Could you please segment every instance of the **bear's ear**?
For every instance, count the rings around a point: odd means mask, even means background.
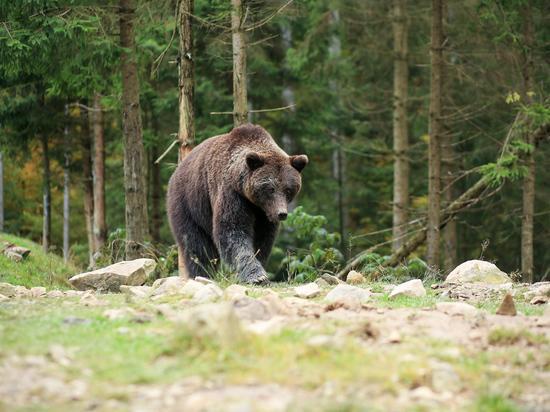
[[[248,153],[246,157],[246,161],[247,165],[251,171],[253,171],[259,168],[264,165],[264,161],[262,157],[257,153],[253,152],[249,153]]]
[[[305,155],[296,155],[290,157],[290,162],[293,167],[299,172],[301,172],[308,163],[308,157]]]

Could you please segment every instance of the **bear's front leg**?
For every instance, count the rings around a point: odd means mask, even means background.
[[[221,256],[222,260],[232,266],[238,273],[240,280],[247,283],[256,284],[264,283],[268,281],[267,273],[260,262],[257,257],[257,253],[254,249],[253,239],[254,233],[254,215],[250,208],[246,203],[245,200],[235,193],[231,193],[220,197],[215,206],[213,216],[213,232],[214,240]]]

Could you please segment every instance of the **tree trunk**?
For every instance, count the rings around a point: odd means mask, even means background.
[[[69,113],[68,106],[66,103],[65,108],[65,121],[63,145],[64,145],[64,165],[63,170],[64,174],[63,205],[63,254],[64,262],[67,263],[69,259],[70,233],[70,151],[69,128]]]
[[[42,132],[41,138],[43,161],[43,224],[42,243],[44,252],[48,252],[50,247],[51,235],[51,185],[49,153],[48,142],[48,138],[46,134]]]
[[[442,74],[444,69],[443,52],[443,6],[444,0],[432,0],[431,51],[430,49],[431,63],[430,96],[429,125],[429,174],[427,238],[427,264],[434,269],[438,269],[440,262],[440,198],[441,184],[440,180],[441,154],[441,148],[442,120],[441,116],[442,84]]]
[[[444,207],[447,207],[456,197],[456,189],[453,183],[456,177],[457,165],[457,157],[453,143],[453,135],[447,124],[444,123],[441,144],[441,159],[443,194]],[[457,249],[457,223],[453,217],[445,226],[442,231],[442,239],[444,256],[443,261],[443,270],[449,271],[455,268],[458,264]],[[443,93],[446,97],[450,90],[449,71],[445,70],[442,75],[442,87]],[[444,8],[443,12],[444,20],[444,32],[447,32],[446,27],[449,23],[450,15],[448,8]],[[446,54],[444,53],[444,61],[447,61]],[[450,39],[446,38],[447,44]]]
[[[100,95],[96,93],[93,98],[93,110],[88,113],[91,120],[90,125],[93,135],[94,159],[93,165],[94,169],[93,176],[93,193],[94,197],[93,220],[93,227],[95,252],[99,251],[105,244],[107,237],[107,232],[105,212],[105,151],[104,132],[103,115]]]
[[[123,49],[121,56],[123,119],[124,151],[124,169],[126,232],[126,258],[132,260],[143,256],[143,246],[148,233],[147,199],[146,190],[144,152],[142,133],[142,123],[139,96],[139,83],[134,46],[134,33],[133,24],[135,9],[134,0],[120,0],[120,44]]]
[[[83,180],[82,178],[84,197],[84,213],[89,253],[89,267],[92,268],[95,266],[95,262],[94,255],[96,250],[94,232],[94,192],[92,160],[92,139],[91,135],[92,131],[87,127],[84,127],[81,137],[82,160],[82,164]]]
[[[194,57],[192,27],[192,16],[194,9],[194,0],[181,0],[180,7],[178,14],[179,46],[179,123],[178,138],[180,143],[179,156],[180,162],[190,151],[194,142],[195,136],[194,109],[193,103],[194,99]]]
[[[533,134],[527,134],[526,139],[527,143],[532,145],[533,150],[526,154],[525,159],[525,164],[527,168],[527,172],[523,180],[523,207],[521,237],[521,257],[523,282],[533,283],[534,261],[533,241],[534,221],[535,195],[535,176],[536,169],[534,153],[535,147],[535,143]],[[534,64],[532,53],[534,44],[533,21],[530,3],[529,1],[522,10],[524,27],[524,41],[523,84],[524,88],[523,97],[526,105],[532,104],[532,92],[534,92],[533,76]]]
[[[394,168],[393,207],[393,238],[392,251],[398,250],[404,242],[407,230],[409,199],[409,169],[408,150],[409,144],[408,140],[407,111],[408,81],[408,33],[406,7],[406,0],[394,0],[393,15],[394,55],[394,83],[393,142],[395,159]]]
[[[233,81],[234,107],[233,111],[234,117],[234,125],[238,126],[247,122],[248,116],[247,86],[246,57],[246,42],[245,33],[243,28],[244,22],[244,9],[242,0],[231,0],[232,6],[231,20],[232,34],[233,60]]]
[[[4,170],[3,155],[1,151],[0,153],[0,232],[4,232],[4,181],[3,170]]]
[[[160,228],[162,224],[161,207],[161,200],[162,196],[161,194],[162,188],[160,168],[160,165],[155,162],[159,155],[158,147],[155,144],[151,149],[151,160],[150,164],[151,168],[151,190],[150,188],[151,196],[151,232],[152,240],[156,243],[160,243]]]

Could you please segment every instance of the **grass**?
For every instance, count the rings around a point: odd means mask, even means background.
[[[70,264],[65,264],[62,258],[52,253],[44,253],[41,246],[29,240],[12,235],[4,234],[0,234],[0,246],[7,242],[30,249],[31,251],[30,255],[21,262],[17,263],[11,260],[2,254],[0,254],[0,282],[7,282],[16,285],[21,285],[30,288],[36,286],[43,286],[49,289],[53,288],[62,289],[66,289],[70,287],[67,281],[69,277],[79,272],[77,268]]]
[[[492,345],[499,346],[514,345],[524,341],[527,345],[535,346],[549,343],[544,335],[530,332],[530,331],[522,329],[511,329],[502,327],[498,327],[490,331],[488,338],[488,343]]]

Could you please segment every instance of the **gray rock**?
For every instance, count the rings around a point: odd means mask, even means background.
[[[390,294],[388,298],[392,299],[399,296],[421,297],[426,296],[426,291],[420,279],[414,279],[403,283],[395,287]]]
[[[463,263],[456,267],[447,277],[444,284],[459,284],[479,282],[481,283],[494,284],[510,283],[512,280],[507,274],[503,272],[495,265],[489,262],[478,260],[471,260]]]
[[[550,282],[538,282],[528,286],[528,291],[524,293],[524,296],[525,300],[530,300],[537,296],[543,296],[550,297]]]
[[[216,283],[212,280],[205,277],[199,276],[198,276],[194,278],[194,280],[205,285],[210,284],[214,284]]]
[[[193,296],[193,301],[197,303],[208,303],[213,302],[219,299],[223,296],[223,290],[215,284],[206,284],[208,285],[203,285],[203,287],[197,290]]]
[[[7,296],[0,294],[0,302],[3,302],[9,300],[9,298]]]
[[[109,291],[118,292],[121,285],[125,285],[138,286],[143,284],[156,267],[156,262],[152,259],[136,259],[136,260],[120,262],[98,270],[82,273],[69,279],[72,286],[80,290],[86,290],[90,289],[102,291]]]
[[[245,296],[234,300],[232,304],[238,318],[243,320],[252,321],[265,321],[271,319],[273,316],[273,311],[269,304],[263,301],[255,299]]]
[[[365,277],[360,273],[354,270],[353,270],[348,273],[348,274],[346,278],[346,282],[349,284],[355,285],[359,284],[367,282],[366,281]]]
[[[329,285],[334,285],[343,284],[344,282],[339,279],[335,276],[331,275],[327,273],[325,273],[321,275],[321,278],[326,281]]]
[[[452,316],[453,315],[461,315],[466,317],[471,316],[475,316],[479,313],[478,309],[471,305],[463,302],[439,302],[435,304],[437,310]]]
[[[0,294],[1,294],[7,297],[15,297],[17,294],[16,290],[16,286],[12,285],[8,283],[3,282],[1,283],[0,284]]]
[[[163,296],[181,295],[188,298],[193,297],[196,292],[206,286],[192,279],[186,279],[183,277],[175,276],[165,278],[162,282],[155,281],[151,295],[155,298],[159,298]],[[155,287],[155,282],[158,285]]]
[[[135,286],[121,285],[120,287],[120,291],[125,294],[132,297],[142,298],[146,298],[150,296],[153,291],[153,288],[149,286]]]
[[[321,293],[321,289],[320,288],[316,283],[312,282],[307,284],[298,286],[294,288],[294,295],[298,297],[306,299],[313,298],[317,296]]]
[[[50,298],[60,298],[64,296],[64,294],[62,291],[58,290],[52,290],[47,293],[46,296]]]
[[[316,284],[321,288],[326,288],[330,286],[328,282],[322,278],[317,278],[315,281]]]
[[[232,300],[239,299],[239,298],[247,296],[249,290],[246,286],[235,284],[233,284],[229,286],[224,290],[224,298],[227,300]]]
[[[41,297],[45,295],[46,295],[47,292],[45,287],[34,287],[30,289],[30,293],[32,297]]]
[[[344,284],[339,284],[330,291],[325,298],[325,301],[330,302],[345,301],[348,299],[357,299],[362,303],[368,301],[371,295],[371,292],[365,289],[355,286]]]

